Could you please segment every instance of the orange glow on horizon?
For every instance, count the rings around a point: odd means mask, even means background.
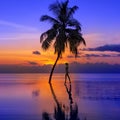
[[[57,57],[57,54],[54,54],[54,51],[52,47],[46,51],[43,51],[40,47],[40,55],[36,55],[32,53],[35,50],[31,51],[33,50],[24,50],[20,51],[22,50],[11,51],[13,50],[9,51],[0,51],[0,64],[12,64],[17,65],[15,64],[20,65],[31,65],[30,62],[33,62],[37,64],[35,65],[51,65],[49,64],[53,65]],[[116,53],[105,52],[89,51],[81,51],[80,54],[77,55],[80,57],[76,58],[75,58],[73,54],[68,51],[70,50],[66,49],[65,53],[63,53],[62,58],[59,59],[57,64],[64,64],[66,62],[73,63],[71,62],[85,63],[83,64],[88,63],[94,63],[98,62],[101,63],[106,62],[104,63],[114,64],[118,63],[118,64],[120,63],[119,58],[120,57],[115,57],[117,58],[113,60],[111,56],[111,60],[109,57],[85,57],[85,54],[95,54],[99,55],[106,54],[115,55]],[[67,56],[71,56],[70,58]]]

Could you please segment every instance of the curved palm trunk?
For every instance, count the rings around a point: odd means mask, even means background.
[[[51,83],[52,76],[53,72],[58,60],[59,60],[60,54],[58,54],[57,58],[51,70],[50,76],[49,79],[49,83]]]

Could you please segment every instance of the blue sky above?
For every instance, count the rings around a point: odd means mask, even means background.
[[[120,26],[119,22],[120,20],[119,11],[120,1],[118,0],[70,0],[70,5],[76,5],[80,8],[79,9],[76,13],[75,16],[81,23],[83,27],[83,31],[84,33],[95,32],[102,32],[111,33],[120,31]],[[18,26],[19,29],[15,29],[14,27],[8,28],[8,26],[4,24],[2,26],[2,22],[1,21],[8,22],[21,25],[21,26],[32,27],[34,28],[32,29],[43,30],[45,29],[45,24],[39,22],[39,19],[42,14],[51,14],[48,10],[48,8],[49,4],[53,3],[55,0],[11,0],[1,0],[0,2],[0,32],[6,33],[9,32],[16,32],[14,31],[24,32],[24,28],[22,31]],[[48,24],[46,22],[46,28]]]

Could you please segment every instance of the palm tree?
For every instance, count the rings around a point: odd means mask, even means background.
[[[49,79],[49,83],[51,83],[51,80],[53,72],[58,60],[63,56],[61,55],[65,52],[65,48],[69,47],[71,53],[72,52],[77,58],[78,51],[78,47],[82,42],[84,45],[86,44],[84,38],[82,37],[81,30],[81,26],[79,22],[75,19],[74,19],[73,15],[78,8],[77,6],[69,7],[68,6],[69,0],[64,1],[66,2],[58,2],[54,3],[49,6],[49,10],[53,12],[55,16],[56,17],[53,17],[46,15],[41,16],[40,21],[47,21],[51,22],[52,26],[50,29],[45,32],[41,34],[40,39],[40,43],[42,43],[42,46],[43,50],[48,50],[48,49],[52,44],[54,48],[54,54],[57,54],[57,57],[55,62],[51,70],[50,76]]]

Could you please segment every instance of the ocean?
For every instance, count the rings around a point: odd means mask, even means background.
[[[53,84],[48,84],[49,74],[44,73],[44,74],[39,73],[41,74],[0,74],[0,120],[47,120],[48,116],[51,120],[57,120],[57,117],[62,117],[61,120],[65,118],[68,120],[120,120],[120,74],[70,74],[70,76],[71,84],[68,79],[66,84],[64,84],[65,79],[65,75],[63,74],[53,74],[52,83]]]

